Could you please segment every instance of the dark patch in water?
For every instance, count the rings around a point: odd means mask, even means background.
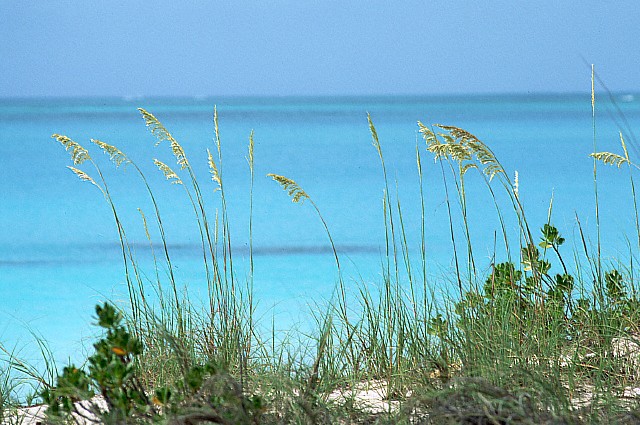
[[[40,267],[74,263],[79,264],[96,263],[106,261],[121,261],[121,246],[117,243],[110,243],[106,244],[93,244],[71,245],[50,249],[57,257],[50,257],[40,251],[37,255],[26,258],[0,258],[0,267]],[[325,255],[334,254],[330,245],[287,245],[285,246],[259,246],[253,248],[253,257],[266,256]],[[202,256],[202,250],[199,244],[168,244],[169,255],[180,256]],[[373,245],[340,245],[335,248],[339,254],[376,254],[380,252],[380,247]],[[129,245],[134,253],[149,255],[152,251],[147,243],[133,243]],[[232,247],[232,255],[248,256],[250,251],[247,245]],[[154,250],[159,262],[162,262],[161,246],[154,246]]]

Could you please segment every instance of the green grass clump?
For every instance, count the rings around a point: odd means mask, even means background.
[[[138,359],[143,351],[143,344],[125,328],[122,315],[111,305],[107,304],[96,306],[98,325],[106,330],[106,334],[94,344],[95,353],[88,358],[88,370],[79,369],[73,365],[67,366],[57,378],[55,386],[42,392],[42,398],[48,406],[46,413],[48,419],[54,422],[87,418],[98,418],[105,423],[152,422],[167,420],[179,423],[196,423],[203,422],[245,424],[256,423],[263,407],[259,396],[246,397],[238,383],[212,361],[202,365],[183,364],[182,377],[169,385],[153,388],[146,387],[141,380]],[[95,398],[96,392],[101,398]]]
[[[221,143],[216,111],[214,148],[206,153],[217,209],[213,219],[187,152],[156,117],[143,109],[139,110],[157,145],[168,144],[176,165],[153,159],[162,176],[181,190],[195,217],[208,296],[203,303],[191,299],[176,276],[160,208],[145,174],[123,151],[102,141],[92,141],[118,168],[128,166],[141,180],[153,205],[153,214],[141,214],[156,268],[167,271],[150,279],[141,270],[101,168],[87,149],[64,135],[53,136],[71,154],[71,172],[99,189],[115,218],[130,302],[122,312],[107,303],[96,308],[97,319],[105,334],[94,344],[95,352],[83,366],[69,366],[37,385],[51,421],[74,420],[72,415],[90,414],[108,423],[145,422],[198,423],[412,423],[537,424],[636,423],[640,415],[638,401],[624,393],[640,385],[640,309],[633,264],[613,266],[601,259],[599,228],[594,250],[578,221],[583,246],[568,252],[562,230],[553,225],[551,207],[546,222],[530,225],[519,196],[517,177],[513,181],[492,150],[474,135],[455,126],[417,124],[425,147],[415,146],[421,217],[418,262],[411,257],[417,248],[408,243],[403,206],[389,181],[381,142],[371,117],[367,120],[383,178],[384,251],[381,280],[374,291],[363,285],[349,288],[344,284],[340,256],[320,207],[292,178],[269,174],[296,203],[311,205],[331,244],[338,278],[333,297],[312,316],[318,326],[310,335],[293,330],[278,338],[257,326],[254,316],[252,218],[249,226],[250,266],[248,278],[239,280],[234,269],[233,241],[226,204]],[[442,175],[454,266],[451,274],[435,279],[427,274],[423,155],[433,156]],[[491,263],[483,265],[474,250],[466,186],[472,177],[481,180],[499,224]],[[594,150],[594,185],[597,206],[597,164],[628,166],[640,249],[640,235],[632,163],[621,133],[622,155]],[[13,405],[10,372],[0,372],[0,413]],[[251,176],[249,210],[253,209],[254,141],[250,133],[247,159]],[[363,385],[377,388],[381,394],[371,407],[363,398]],[[456,290],[441,297],[437,288],[444,283]]]

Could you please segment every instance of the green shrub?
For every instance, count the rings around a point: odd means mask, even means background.
[[[141,384],[136,359],[143,353],[143,347],[139,340],[130,333],[124,325],[122,316],[109,302],[95,307],[99,325],[106,331],[105,335],[94,344],[95,353],[87,359],[88,367],[86,371],[73,365],[65,367],[62,374],[58,376],[55,387],[42,391],[42,398],[48,406],[46,413],[51,420],[62,420],[87,416],[97,418],[106,423],[120,423],[136,421],[154,421],[169,419],[189,423],[203,422],[248,424],[257,422],[263,409],[261,400],[258,396],[246,397],[237,382],[223,369],[212,363],[192,366],[185,370],[182,378],[171,385],[154,389],[146,388]]]

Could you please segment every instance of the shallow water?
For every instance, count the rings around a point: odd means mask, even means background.
[[[447,279],[436,279],[454,268],[441,167],[433,161],[417,131],[416,122],[451,124],[470,131],[490,146],[511,176],[518,170],[520,196],[534,231],[546,222],[550,201],[553,195],[552,221],[568,239],[568,256],[578,240],[577,214],[587,234],[594,238],[593,164],[588,155],[594,148],[589,94],[556,96],[494,96],[346,98],[180,99],[0,100],[0,154],[3,183],[0,187],[0,341],[32,354],[33,331],[46,337],[59,361],[79,355],[93,331],[90,326],[94,304],[102,299],[128,300],[117,233],[110,209],[96,188],[76,178],[65,166],[71,164],[67,153],[50,135],[61,132],[89,148],[91,137],[120,147],[144,170],[158,199],[179,281],[197,300],[205,291],[199,236],[190,205],[182,188],[167,183],[150,160],[156,157],[171,165],[175,164],[167,142],[157,147],[135,108],[142,107],[155,114],[184,147],[204,189],[211,221],[220,205],[208,172],[205,149],[213,150],[213,105],[217,103],[222,144],[222,167],[238,282],[245,282],[248,271],[249,188],[250,176],[246,160],[249,133],[255,131],[255,178],[253,211],[254,285],[260,321],[266,326],[286,327],[307,322],[315,304],[330,298],[338,276],[327,236],[310,203],[296,206],[266,173],[276,173],[292,178],[311,196],[325,219],[341,255],[345,280],[352,290],[359,284],[373,287],[380,282],[385,258],[383,204],[384,179],[366,122],[370,113],[380,135],[392,193],[398,193],[403,209],[403,222],[415,269],[420,267],[421,212],[415,150],[418,143],[424,171],[427,272],[436,292],[448,292]],[[632,200],[627,171],[602,166],[597,169],[603,240],[607,259],[628,255],[626,236],[637,254]],[[90,149],[104,173],[130,241],[151,281],[155,272],[137,207],[151,219],[154,213],[145,189],[132,167],[118,171],[98,149]],[[506,260],[491,199],[478,174],[466,179],[472,242],[479,270],[487,270],[494,256],[498,262]],[[625,130],[632,160],[640,154],[614,105],[603,95],[597,102],[597,149],[621,153],[618,130]],[[640,130],[640,96],[615,97],[631,129]],[[509,230],[517,225],[501,188],[495,187]],[[82,169],[97,178],[90,165]],[[460,223],[455,225],[456,235],[462,236]]]

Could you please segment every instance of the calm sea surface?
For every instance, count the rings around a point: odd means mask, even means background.
[[[212,221],[221,202],[208,172],[206,148],[213,150],[213,107],[217,104],[222,144],[222,174],[225,186],[237,279],[246,282],[248,271],[250,173],[246,161],[249,133],[255,131],[255,177],[253,214],[254,284],[260,319],[265,326],[288,327],[305,321],[314,305],[330,297],[338,275],[324,229],[310,204],[296,205],[266,173],[277,173],[294,179],[313,199],[326,221],[340,254],[349,287],[380,284],[385,254],[383,199],[384,182],[377,153],[372,145],[366,117],[370,113],[380,135],[393,199],[400,198],[406,236],[415,267],[419,267],[421,212],[416,157],[416,143],[422,157],[425,200],[426,257],[429,281],[436,292],[448,292],[453,263],[442,171],[418,134],[416,122],[449,124],[467,129],[491,147],[510,175],[519,174],[519,192],[534,230],[546,222],[551,197],[553,201],[552,221],[567,238],[567,256],[579,242],[576,214],[593,241],[594,217],[593,164],[588,155],[594,150],[590,94],[579,95],[543,96],[331,98],[179,99],[0,100],[0,341],[29,357],[33,349],[33,334],[44,336],[58,359],[74,358],[88,345],[94,305],[103,299],[126,301],[127,294],[115,223],[110,209],[97,188],[76,178],[66,167],[71,162],[63,147],[49,136],[60,132],[89,148],[104,174],[126,231],[150,280],[156,279],[138,207],[151,219],[154,213],[142,182],[131,167],[117,170],[89,139],[98,139],[119,147],[143,169],[158,199],[179,281],[196,301],[206,289],[196,220],[183,188],[169,184],[153,165],[153,157],[175,166],[168,143],[156,144],[136,109],[141,106],[156,115],[183,146],[200,180]],[[628,170],[599,166],[598,179],[605,257],[613,259],[630,255],[627,240],[631,240],[631,253],[638,254]],[[616,95],[613,102],[605,94],[596,99],[597,149],[622,153],[618,131],[624,131],[632,159],[640,160],[633,132],[640,134],[640,95]],[[499,236],[494,246],[498,220],[489,194],[479,175],[470,173],[466,180],[472,240],[478,268],[487,271],[493,258],[506,260]],[[495,185],[510,230],[516,226],[500,187]],[[82,169],[97,179],[96,170],[86,163]],[[453,231],[463,236],[459,220]],[[454,215],[461,210],[452,198]],[[455,190],[451,178],[447,189]]]

